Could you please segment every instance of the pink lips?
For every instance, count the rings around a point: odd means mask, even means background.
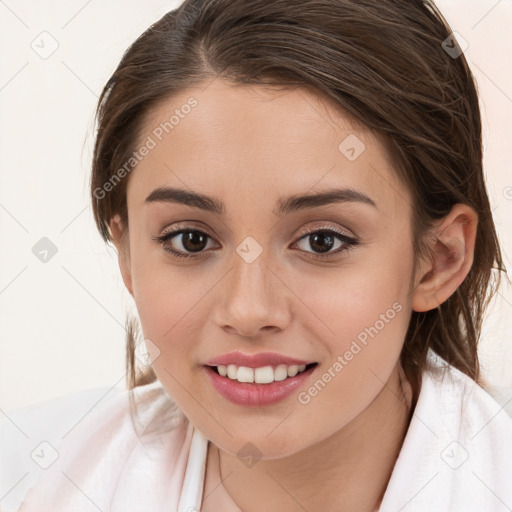
[[[316,368],[316,363],[297,375],[282,380],[264,384],[252,383],[243,383],[236,380],[221,376],[213,367],[221,365],[226,366],[233,364],[239,367],[244,366],[251,368],[270,366],[276,367],[282,364],[289,366],[294,365],[308,365],[310,362],[270,352],[254,354],[245,354],[241,352],[232,352],[209,360],[203,367],[206,377],[219,394],[234,404],[252,407],[268,406],[276,403],[296,392],[304,385]]]
[[[305,384],[315,370],[316,366],[311,367],[293,377],[280,381],[276,381],[267,384],[243,383],[219,375],[214,369],[209,366],[204,366],[203,369],[207,378],[215,390],[226,399],[235,404],[250,407],[256,407],[269,406],[285,399],[295,392],[296,394]]]
[[[266,366],[277,366],[281,364],[289,365],[307,365],[314,361],[307,361],[294,358],[271,352],[265,352],[254,354],[249,354],[237,351],[225,354],[210,360],[204,364],[211,366],[216,366],[233,364],[237,366],[245,366],[251,368],[256,368]]]

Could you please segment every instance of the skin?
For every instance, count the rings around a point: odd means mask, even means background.
[[[386,150],[374,135],[327,101],[310,90],[236,86],[217,79],[168,99],[146,116],[140,142],[193,95],[199,104],[138,164],[129,177],[127,192],[129,227],[123,226],[118,215],[110,222],[124,283],[135,300],[144,334],[160,351],[152,366],[163,385],[195,427],[213,442],[209,444],[204,506],[208,509],[260,511],[263,495],[266,510],[374,511],[382,498],[404,438],[412,406],[409,384],[401,379],[400,354],[411,312],[430,310],[448,298],[462,282],[472,264],[477,216],[467,205],[456,205],[448,216],[437,222],[427,241],[435,258],[419,258],[415,275],[411,228],[412,198],[403,184],[398,180]],[[234,350],[252,353],[271,351],[319,363],[302,390],[306,390],[345,353],[364,328],[371,326],[397,302],[402,308],[308,404],[301,404],[296,393],[275,405],[253,408],[236,405],[226,400],[210,385],[202,366],[209,359]],[[369,196],[378,207],[356,202],[337,203],[276,216],[277,198],[320,191],[330,187],[351,187]],[[154,238],[178,222],[210,235],[202,257],[188,261],[171,255]],[[145,203],[145,198],[159,186],[174,186],[215,197],[225,202],[226,214],[222,216],[174,203]],[[323,261],[310,259],[320,252],[311,237],[305,237],[305,228],[338,229],[360,243]],[[366,150],[352,162],[337,147],[351,133],[363,142]],[[251,264],[242,259],[235,249],[250,235],[264,250]],[[261,460],[247,468],[236,453],[249,442],[261,452]],[[165,244],[186,253],[181,234]],[[331,255],[343,245],[336,238]]]

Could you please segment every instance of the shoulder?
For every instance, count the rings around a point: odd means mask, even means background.
[[[492,386],[487,384],[483,387],[461,371],[449,364],[441,357],[430,349],[428,356],[427,367],[424,373],[425,391],[435,396],[443,413],[453,414],[465,424],[474,428],[478,426],[478,422],[493,417],[493,425],[497,431],[503,428],[505,432],[512,428],[512,388]]]
[[[0,481],[1,510],[8,512],[18,508],[27,491],[34,482],[39,474],[56,456],[55,448],[63,437],[93,408],[102,402],[107,402],[122,391],[118,388],[96,388],[81,391],[31,405],[8,412],[4,412],[0,417]]]
[[[430,350],[426,367],[422,377],[421,390],[399,455],[379,512],[388,512],[398,510],[416,512],[434,510],[438,512],[479,512],[483,510],[503,511],[509,510],[504,504],[512,505],[512,487],[509,482],[512,471],[512,420],[501,403],[477,383]]]
[[[428,366],[424,374],[422,413],[429,416],[431,423],[440,434],[441,439],[456,443],[451,445],[460,450],[462,456],[466,456],[469,461],[468,467],[472,467],[479,460],[480,468],[474,468],[476,472],[489,469],[489,477],[493,478],[495,471],[485,465],[492,464],[496,467],[500,464],[512,471],[512,419],[510,415],[510,408],[506,408],[510,390],[489,386],[483,387],[430,350]]]
[[[163,464],[163,453],[176,461],[176,467],[181,465],[188,434],[186,419],[157,381],[135,389],[132,396],[137,405],[137,414],[133,417],[129,391],[116,388],[101,388],[83,391],[31,406],[6,414],[0,424],[0,498],[0,510],[7,512],[18,510],[22,503],[21,511],[84,510],[93,505],[109,511],[117,487],[128,475],[139,477],[144,465]],[[174,467],[167,467],[167,476],[172,476]],[[87,481],[86,492],[79,483]]]
[[[482,387],[486,391],[491,395],[496,402],[498,402],[505,412],[512,418],[512,387],[497,386],[489,384],[487,384]]]

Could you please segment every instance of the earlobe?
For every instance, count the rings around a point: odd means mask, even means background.
[[[128,232],[124,232],[127,227],[124,227],[120,215],[116,214],[112,218],[110,222],[110,228],[115,246],[118,252],[118,262],[123,281],[130,294],[133,298],[133,291],[130,260],[128,238]]]
[[[432,240],[429,245],[432,253],[432,260],[424,261],[421,266],[419,275],[420,279],[413,292],[412,301],[412,310],[422,312],[436,308],[450,297],[462,283],[470,270],[473,262],[478,216],[472,208],[464,204],[456,204],[448,215],[442,220],[433,233]]]

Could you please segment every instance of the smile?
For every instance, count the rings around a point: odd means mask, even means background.
[[[282,364],[275,367],[270,365],[254,368],[239,366],[233,364],[213,366],[205,365],[203,367],[210,382],[217,391],[225,398],[234,404],[254,407],[271,405],[284,399],[298,389],[313,372],[318,363],[312,363],[305,365],[286,365]]]

